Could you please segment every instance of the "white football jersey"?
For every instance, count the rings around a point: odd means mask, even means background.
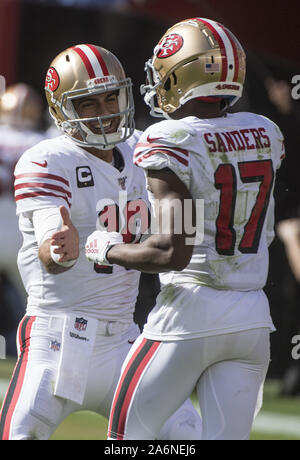
[[[141,133],[136,131],[133,136],[124,143],[116,146],[125,165],[121,172],[114,166],[90,154],[65,136],[55,138],[43,141],[23,154],[15,169],[15,197],[20,229],[23,235],[24,241],[18,257],[19,269],[28,294],[27,314],[38,315],[66,311],[76,311],[95,318],[105,320],[131,321],[138,291],[139,272],[118,266],[102,267],[88,262],[85,256],[85,245],[87,237],[97,228],[103,229],[107,225],[109,231],[119,231],[123,233],[125,241],[131,242],[136,237],[129,231],[134,227],[127,226],[130,217],[138,217],[143,205],[147,208],[147,195],[145,189],[145,179],[143,171],[132,163],[133,149]],[[70,213],[71,220],[79,232],[80,242],[80,256],[75,265],[69,270],[61,274],[53,275],[46,272],[38,257],[38,245],[32,222],[32,211],[40,209],[60,206],[65,205]]]
[[[200,245],[195,246],[190,264],[182,272],[161,274],[162,282],[193,282],[219,289],[243,290],[260,289],[265,285],[268,269],[268,244],[273,240],[273,192],[275,173],[284,155],[283,138],[277,126],[267,118],[249,113],[239,113],[220,118],[201,120],[192,116],[179,121],[163,121],[152,126],[143,133],[135,151],[135,164],[146,169],[155,169],[170,168],[185,183],[194,201],[204,199],[204,239]]]
[[[261,290],[266,282],[268,271],[268,247],[274,236],[274,210],[273,193],[275,174],[284,156],[283,137],[278,127],[271,121],[265,117],[250,113],[236,113],[213,119],[199,119],[195,117],[187,117],[178,121],[166,120],[152,125],[143,133],[135,150],[134,158],[135,164],[145,169],[159,170],[167,167],[178,176],[190,192],[193,201],[204,200],[204,235],[201,244],[195,245],[190,263],[183,271],[163,273],[160,276],[162,286],[185,286],[189,285],[206,287],[212,294],[202,291],[204,296],[214,296],[212,290],[245,291]],[[267,325],[272,323],[268,314],[268,304],[263,314],[259,313],[255,321],[240,309],[235,321],[231,315],[235,307],[222,309],[219,304],[213,307],[213,299],[206,317],[193,318],[185,329],[183,325],[185,320],[174,325],[173,330],[181,331],[183,335],[193,329],[196,337],[200,329],[203,334],[210,330],[237,330],[241,328]],[[174,287],[171,295],[164,294],[164,301],[160,296],[159,300],[164,309],[159,330],[166,331],[172,322],[171,315],[168,319],[166,306],[174,296]],[[150,317],[154,318],[156,313],[159,319],[159,314],[155,308]],[[154,334],[148,338],[157,338]],[[189,300],[192,309],[193,301]],[[252,314],[253,310],[254,301],[251,307]],[[228,322],[225,317],[226,310]]]

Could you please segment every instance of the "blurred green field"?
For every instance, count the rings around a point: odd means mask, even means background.
[[[264,400],[263,407],[254,424],[254,428],[251,436],[251,440],[300,440],[300,397],[294,398],[287,398],[279,397],[279,381],[267,380],[265,387]],[[84,411],[72,414],[60,425],[52,437],[51,440],[105,440],[107,429],[107,419],[91,412]],[[12,360],[0,360],[0,395],[5,388],[5,380],[9,379],[13,371],[14,363]]]

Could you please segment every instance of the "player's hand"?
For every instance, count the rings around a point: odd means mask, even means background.
[[[117,244],[124,244],[123,238],[121,234],[117,232],[98,231],[94,231],[87,239],[85,249],[86,256],[89,261],[100,265],[104,265],[111,266],[111,265],[106,258],[106,254],[111,247]]]
[[[79,236],[78,232],[76,228],[73,224],[70,217],[69,213],[65,206],[60,206],[60,212],[62,220],[62,225],[61,229],[53,234],[50,242],[51,246],[55,246],[53,252],[60,255],[59,262],[65,262],[79,258]]]

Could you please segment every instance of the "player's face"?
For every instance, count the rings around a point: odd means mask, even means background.
[[[119,113],[118,94],[118,90],[106,93],[88,96],[82,99],[74,100],[74,107],[77,113],[80,118],[90,118],[107,116]],[[107,134],[116,132],[120,121],[120,117],[115,117],[109,118],[109,117],[102,120],[105,133]],[[85,123],[90,130],[95,134],[102,134],[102,132],[98,120],[93,120],[93,121]]]

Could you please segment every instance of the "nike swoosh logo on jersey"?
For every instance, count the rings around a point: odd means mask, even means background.
[[[147,141],[148,143],[152,143],[162,138],[160,137],[154,138],[150,138],[149,134],[147,137]]]
[[[45,166],[46,168],[48,164],[46,160],[42,163],[37,162],[33,161],[30,161],[33,163],[37,165],[45,168]]]

